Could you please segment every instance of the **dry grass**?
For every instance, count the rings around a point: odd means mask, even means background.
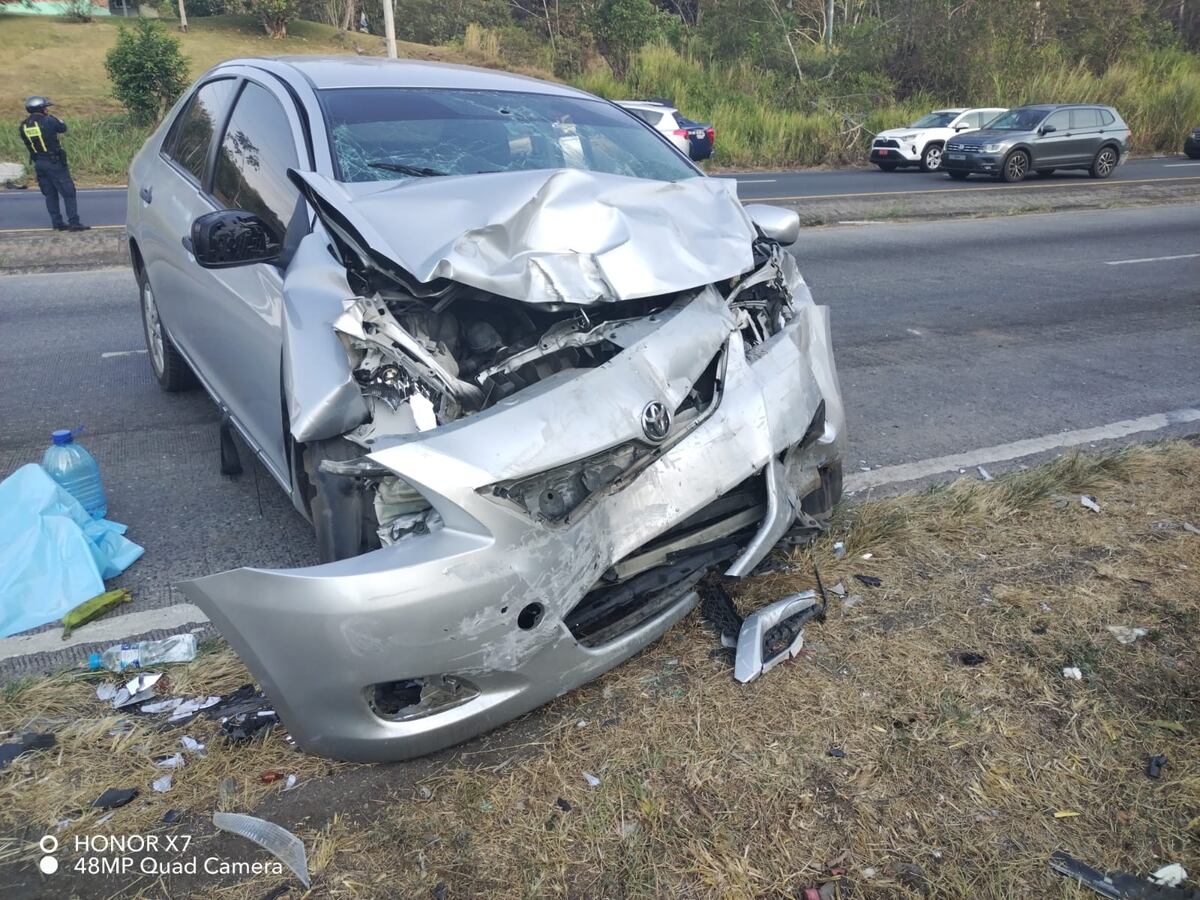
[[[302,832],[315,863],[314,896],[426,896],[441,881],[453,897],[793,897],[836,864],[847,868],[849,897],[1070,897],[1086,895],[1047,872],[1046,858],[1059,847],[1101,865],[1145,873],[1168,861],[1200,871],[1200,717],[1197,703],[1196,640],[1200,609],[1200,538],[1180,526],[1200,519],[1200,449],[1183,442],[1098,455],[1069,457],[989,483],[962,481],[949,487],[850,506],[829,537],[794,557],[797,572],[764,574],[734,587],[744,609],[811,585],[811,565],[864,599],[850,610],[834,597],[827,622],[809,627],[805,654],[749,686],[736,685],[711,633],[694,616],[641,656],[492,740],[513,748],[455,758],[413,790]],[[63,752],[20,760],[0,784],[0,821],[55,821],[114,782],[148,785],[161,738],[146,729],[110,740],[87,687],[59,679],[27,687],[3,706],[3,728],[15,728],[30,715],[77,717],[62,733]],[[153,809],[126,808],[127,816],[158,816],[168,805],[210,812],[221,776],[237,771],[248,803],[267,791],[249,776],[273,766],[314,776],[325,764],[290,753],[277,737],[260,750],[213,748],[205,767],[184,770],[178,796],[152,797]],[[243,677],[227,654],[188,670],[191,689],[234,686]],[[1131,647],[1118,644],[1105,628],[1116,624],[1148,627],[1151,632]],[[1146,758],[1161,752],[1170,758],[1160,781],[1145,777]],[[262,895],[275,881],[229,885],[229,896]],[[1077,502],[1082,490],[1095,494],[1104,511],[1095,515]],[[858,584],[856,572],[881,577],[879,589]],[[334,809],[340,774],[323,782]],[[981,666],[962,665],[966,650],[987,656]],[[1084,670],[1082,683],[1063,679],[1067,664]],[[136,820],[115,818],[107,827],[127,832]],[[846,541],[846,558],[832,557],[834,539]],[[898,867],[919,865],[924,882]],[[589,788],[584,771],[603,780]]]

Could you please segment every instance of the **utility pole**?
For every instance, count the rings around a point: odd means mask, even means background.
[[[391,59],[397,59],[397,54],[394,17],[393,0],[383,0],[383,5],[386,45],[387,47],[387,57]]]
[[[178,0],[179,24],[179,31],[186,33],[188,30],[188,25],[185,7],[184,0]]]

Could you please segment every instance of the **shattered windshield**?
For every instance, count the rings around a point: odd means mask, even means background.
[[[521,92],[415,88],[326,89],[320,92],[339,180],[350,182],[390,180],[526,170],[570,168],[665,181],[696,177],[699,173],[655,133],[624,112],[598,100]]]
[[[926,115],[914,122],[910,127],[915,128],[928,128],[945,127],[949,125],[959,113],[953,112],[935,112]]]

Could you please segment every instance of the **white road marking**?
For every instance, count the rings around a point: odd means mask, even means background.
[[[743,184],[771,183],[775,183],[778,179],[751,179],[737,178],[738,183]]]
[[[0,638],[0,661],[60,650],[91,643],[116,643],[132,636],[160,629],[172,629],[208,622],[207,617],[195,606],[186,602],[165,607],[100,619],[79,628],[66,641],[61,638],[61,627],[32,634]]]
[[[1189,163],[1182,163],[1166,164],[1162,167],[1170,168],[1168,167],[1187,167],[1200,166],[1200,162],[1191,162]]]
[[[906,328],[905,331],[915,336],[923,336],[923,334],[920,330],[913,328]]]
[[[1139,258],[1111,261],[1106,261],[1106,264],[1112,266],[1134,264],[1195,258],[1200,257],[1200,253],[1193,253],[1189,254],[1172,255],[1149,258]]]
[[[1016,459],[1033,454],[1128,436],[1134,434],[1159,430],[1174,424],[1200,422],[1200,408],[1185,408],[1177,410],[1121,421],[1091,428],[1068,431],[911,463],[891,466],[847,475],[845,479],[845,490],[854,492],[884,485],[904,482],[992,463]]]
[[[114,351],[101,353],[101,358],[104,359],[122,357],[133,355],[147,354],[147,349],[138,349],[136,350]]]

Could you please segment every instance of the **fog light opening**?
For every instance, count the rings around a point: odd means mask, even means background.
[[[381,718],[391,721],[409,721],[448,710],[468,702],[480,694],[479,689],[467,679],[449,674],[379,683],[368,688],[367,698],[372,711]]]
[[[522,609],[518,615],[517,623],[519,628],[523,630],[531,630],[541,621],[544,611],[542,604],[535,602],[527,605]]]

